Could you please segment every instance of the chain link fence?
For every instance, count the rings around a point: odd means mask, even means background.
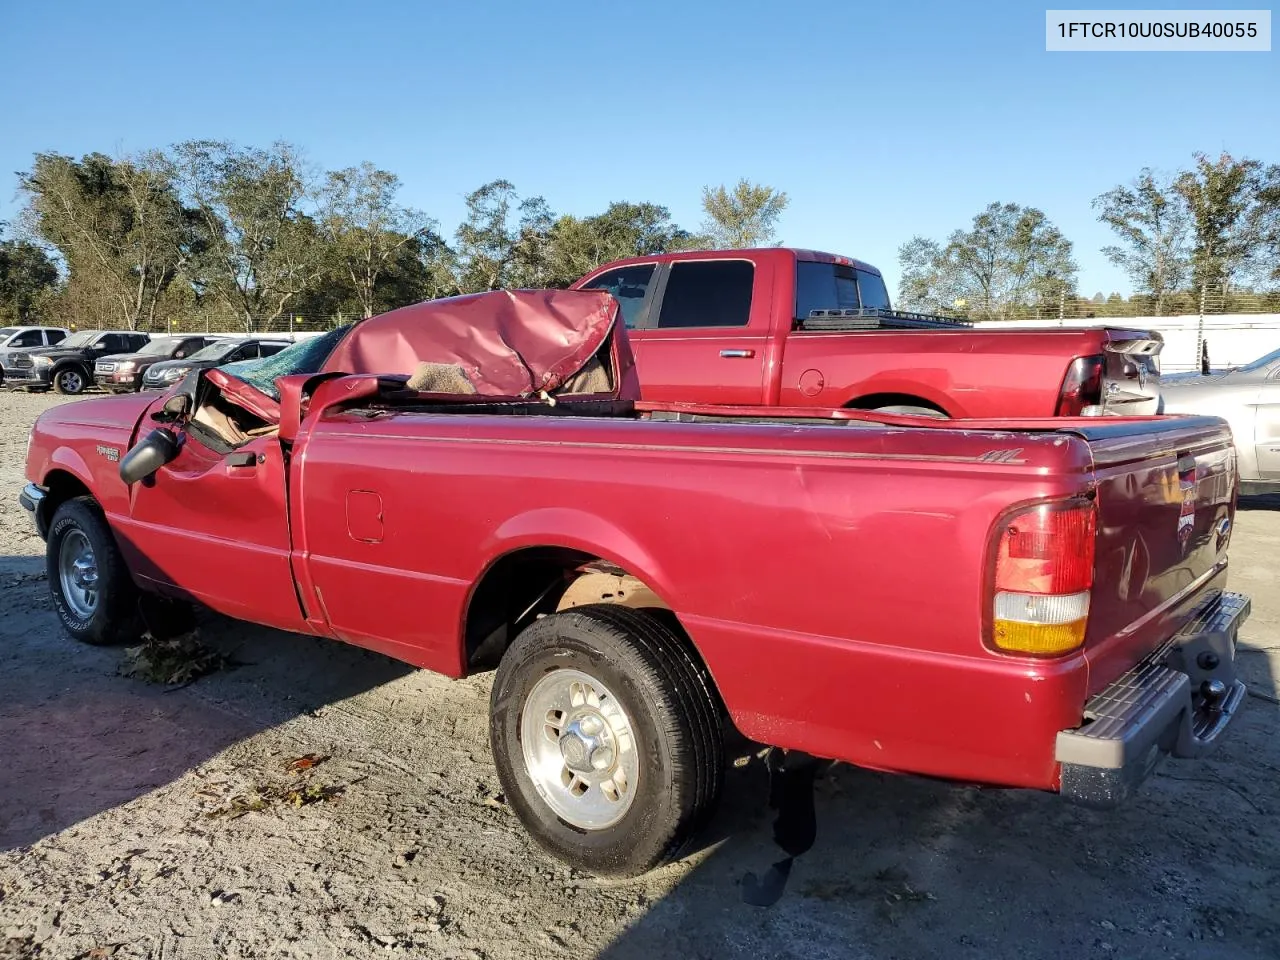
[[[997,315],[987,315],[962,301],[957,301],[952,312],[971,319],[994,320],[1071,320],[1166,317],[1191,315],[1280,314],[1280,291],[1265,293],[1242,293],[1215,291],[1206,291],[1200,294],[1187,292],[1158,298],[1137,295],[1124,299],[1117,297],[1103,299],[1075,297],[1062,297],[1057,300],[1001,309]]]

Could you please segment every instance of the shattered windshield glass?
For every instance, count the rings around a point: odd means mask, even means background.
[[[289,375],[319,372],[332,351],[351,329],[352,324],[347,324],[322,335],[301,341],[269,357],[263,357],[226,364],[219,369],[244,381],[275,400],[279,400],[279,392],[275,385],[276,378]]]

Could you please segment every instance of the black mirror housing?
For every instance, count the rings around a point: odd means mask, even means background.
[[[119,475],[127,486],[148,479],[164,465],[174,460],[180,451],[181,445],[177,436],[170,430],[158,428],[152,431],[121,458],[119,466]]]

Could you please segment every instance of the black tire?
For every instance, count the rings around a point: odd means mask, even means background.
[[[871,412],[878,412],[887,414],[921,416],[940,419],[949,419],[945,413],[929,407],[915,405],[897,404],[874,408]]]
[[[75,640],[94,645],[106,645],[139,639],[141,634],[138,612],[138,591],[127,569],[111,530],[98,504],[90,497],[78,497],[62,503],[55,512],[48,532],[46,554],[46,571],[53,607],[64,628]],[[64,593],[61,572],[60,558],[64,540],[76,533],[82,534],[92,548],[97,577],[96,603],[90,616],[85,617],[75,610]]]
[[[576,868],[601,876],[636,876],[679,856],[715,811],[723,780],[725,757],[718,700],[709,676],[683,638],[654,615],[614,605],[586,605],[543,618],[526,628],[502,657],[492,690],[490,740],[499,778],[513,808],[523,825],[545,851]],[[609,827],[586,830],[559,817],[539,792],[524,762],[521,719],[526,699],[543,676],[565,668],[586,672],[611,690],[631,720],[640,763],[634,799],[622,818]]]
[[[57,393],[65,395],[77,395],[83,393],[89,385],[90,380],[82,368],[74,365],[69,365],[54,371],[52,377],[53,388]]]

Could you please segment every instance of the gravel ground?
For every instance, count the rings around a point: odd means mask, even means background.
[[[1255,693],[1224,746],[1208,761],[1167,763],[1129,806],[1108,815],[1082,810],[1046,795],[970,788],[835,767],[816,781],[817,842],[793,863],[782,898],[768,908],[743,901],[777,860],[764,765],[745,747],[730,777],[724,805],[700,853],[636,882],[600,882],[549,862],[528,840],[500,795],[486,742],[487,676],[456,683],[341,644],[280,634],[207,615],[200,623],[203,640],[234,655],[241,665],[172,691],[119,675],[120,650],[82,648],[60,634],[46,598],[42,548],[17,504],[28,425],[57,398],[0,393],[0,901],[0,957],[182,958],[410,956],[499,960],[534,957],[968,957],[1273,958],[1280,955],[1280,708],[1271,701],[1280,691],[1280,501],[1253,501],[1241,512],[1233,548],[1233,585],[1255,598],[1240,657]],[[300,806],[283,801],[235,817],[237,796],[304,785],[324,800]],[[290,761],[310,753],[327,758],[302,773],[287,770]]]

